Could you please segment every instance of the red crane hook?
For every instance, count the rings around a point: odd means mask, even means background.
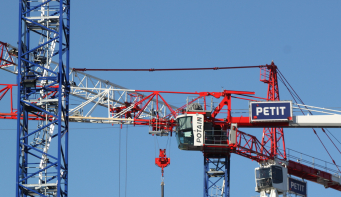
[[[170,158],[167,158],[166,155],[166,149],[160,149],[159,152],[159,158],[155,158],[155,164],[162,169],[162,176],[163,178],[164,168],[167,167],[170,163]]]

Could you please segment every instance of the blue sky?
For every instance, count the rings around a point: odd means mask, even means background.
[[[246,1],[199,0],[177,1],[115,1],[103,0],[97,2],[85,0],[71,2],[71,67],[88,68],[168,68],[242,66],[270,64],[272,59],[306,104],[322,107],[340,107],[340,85],[341,39],[340,14],[341,2],[336,0],[324,1]],[[70,190],[70,196],[118,196],[119,126],[72,123],[70,131]],[[95,72],[91,74],[131,89],[175,91],[219,91],[223,88],[232,90],[255,91],[257,96],[265,97],[267,86],[259,81],[259,69],[237,70],[135,73],[129,72]],[[154,165],[155,152],[154,137],[150,136],[147,127],[136,127],[128,126],[127,196],[160,196],[160,169]],[[202,196],[203,186],[203,153],[182,151],[177,148],[176,139],[172,138],[170,151],[171,165],[165,169],[165,196]],[[15,173],[16,121],[0,120],[0,147],[1,169],[0,188],[3,196],[14,196],[15,188]],[[231,162],[231,196],[256,196],[254,174],[257,163],[233,154]],[[331,161],[311,129],[285,129],[286,147],[326,160]],[[18,36],[18,1],[5,1],[1,3],[0,22],[1,26],[0,37],[1,41],[16,45]],[[310,182],[308,182],[308,196],[337,196],[341,193]],[[124,196],[125,170],[125,156],[126,128],[122,128],[121,164],[121,196]],[[341,165],[340,154],[318,130],[336,162]],[[15,83],[15,76],[0,70],[0,83]],[[185,104],[187,100],[171,95],[166,98],[169,103],[178,106]],[[291,100],[290,96],[280,83],[281,100]],[[243,129],[250,134],[260,136],[263,129]],[[247,103],[237,103],[231,108],[247,108]],[[340,140],[339,128],[330,130]],[[160,148],[166,144],[166,138],[159,139]],[[0,109],[4,109],[8,104],[1,100]]]

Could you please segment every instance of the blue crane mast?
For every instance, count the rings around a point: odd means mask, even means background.
[[[62,0],[58,1],[46,0],[37,1],[19,0],[18,65],[18,70],[17,81],[18,87],[17,112],[17,140],[16,163],[16,197],[37,196],[68,196],[68,138],[69,124],[68,120],[69,106],[69,94],[70,88],[68,70],[69,72],[70,26],[70,0]],[[50,65],[52,60],[58,63],[57,69],[51,69]],[[37,120],[39,122],[37,127],[31,124]],[[32,114],[39,118],[33,120],[30,116]],[[59,142],[51,145],[51,140]]]

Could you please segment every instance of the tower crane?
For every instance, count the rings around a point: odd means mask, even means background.
[[[175,134],[179,149],[204,152],[204,196],[211,196],[210,190],[220,187],[221,196],[229,196],[230,172],[230,154],[234,153],[258,162],[261,166],[255,170],[256,182],[256,189],[262,197],[268,194],[272,197],[286,194],[289,189],[289,181],[303,190],[304,184],[295,179],[290,181],[292,175],[341,191],[341,180],[339,175],[333,175],[326,170],[313,167],[287,158],[283,129],[287,127],[304,128],[341,128],[341,111],[316,108],[314,110],[329,115],[294,115],[292,109],[295,107],[301,110],[313,111],[311,106],[280,100],[277,75],[278,70],[275,64],[256,66],[261,69],[261,81],[268,84],[268,93],[266,98],[254,97],[255,92],[224,90],[220,92],[178,92],[139,90],[128,89],[110,82],[85,73],[88,69],[73,69],[69,67],[70,49],[70,0],[56,1],[47,0],[37,1],[20,0],[19,19],[18,48],[0,41],[0,69],[17,75],[17,84],[1,84],[0,101],[7,93],[11,94],[10,111],[0,113],[0,119],[17,119],[16,182],[16,197],[37,196],[68,196],[68,170],[69,122],[112,124],[146,125],[150,127],[150,134],[163,136]],[[250,108],[249,116],[232,117],[232,99],[242,99],[250,102],[246,105]],[[179,108],[169,104],[164,97],[165,94],[191,95],[197,97]],[[264,128],[261,142],[254,136],[241,131],[240,128]],[[69,95],[85,100],[70,110]],[[162,150],[158,161],[162,168],[170,164]],[[98,106],[105,107],[108,113],[97,116],[92,116]],[[13,107],[12,96],[13,87],[17,87],[17,108]],[[216,108],[207,104],[209,98],[216,99],[220,102]],[[34,122],[39,124],[33,132],[29,131]],[[222,186],[217,185],[222,180]],[[158,69],[149,69],[150,72]]]
[[[135,90],[126,89],[121,87],[113,87],[112,83],[94,77],[76,69],[70,69],[70,77],[71,81],[70,94],[87,100],[69,111],[69,122],[75,122],[143,125],[150,126],[150,134],[161,135],[171,135],[175,131],[179,149],[183,150],[202,151],[204,155],[205,177],[204,196],[210,196],[210,190],[216,186],[217,180],[223,180],[223,187],[220,186],[222,195],[229,196],[230,153],[234,153],[258,162],[262,165],[256,169],[257,179],[256,191],[259,191],[264,197],[268,192],[273,196],[287,192],[286,178],[288,174],[303,178],[340,191],[340,177],[295,161],[288,159],[286,155],[283,131],[277,128],[294,127],[341,127],[341,115],[330,115],[296,116],[292,114],[293,103],[279,100],[276,65],[272,64],[261,66],[261,81],[268,84],[268,98],[255,97],[253,92],[224,90],[223,92],[178,92]],[[235,117],[231,115],[232,98],[240,98],[249,101],[250,115],[245,117]],[[162,95],[166,94],[181,94],[197,96],[193,100],[178,108],[169,105]],[[50,115],[43,116],[41,112],[30,111],[27,115],[28,120],[34,120],[52,122],[54,117]],[[248,127],[265,128],[271,129],[264,129],[262,141],[251,135],[241,131],[240,128],[250,128]],[[13,58],[11,65],[2,63],[1,69],[15,73],[15,53],[7,53],[7,57]],[[95,117],[90,116],[97,106],[107,107],[108,111],[107,116]],[[269,172],[275,173],[276,169],[283,173],[281,186],[273,182],[275,178],[270,176]],[[0,113],[2,119],[16,119],[18,114],[12,106],[9,113]],[[42,100],[53,97],[56,93],[52,90],[45,98],[32,100],[33,107],[41,106]],[[216,99],[221,99],[219,105],[214,108],[206,103],[209,97]],[[1,98],[8,92],[12,91],[16,84],[8,85],[1,90]],[[267,113],[270,117],[282,114],[285,118],[263,119]],[[97,85],[97,87],[85,87],[84,79]],[[225,117],[217,117],[226,107],[227,112]],[[17,51],[14,47],[4,44],[9,51]],[[53,187],[45,186],[52,189],[46,190],[48,194],[53,194]],[[282,140],[283,149],[279,148],[277,143]],[[267,178],[260,176],[263,172],[267,172]],[[162,164],[160,158],[160,166],[167,166],[169,162]],[[265,143],[270,143],[270,150],[268,147]],[[36,137],[32,141],[39,141]],[[340,113],[335,110],[331,113]],[[24,119],[23,114],[19,119]],[[46,160],[43,156],[40,160]],[[44,185],[41,181],[38,185]],[[27,195],[33,195],[33,191]],[[163,154],[161,158],[166,158]]]

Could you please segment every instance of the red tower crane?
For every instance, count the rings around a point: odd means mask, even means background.
[[[282,106],[266,106],[262,108],[262,105],[276,104],[281,103],[279,93],[277,76],[278,72],[277,66],[273,62],[269,65],[245,67],[241,68],[252,68],[257,67],[261,69],[261,75],[260,80],[268,85],[267,98],[254,97],[255,92],[225,90],[221,92],[179,92],[132,90],[121,88],[125,92],[119,96],[129,98],[122,101],[111,96],[110,91],[118,91],[119,88],[88,87],[82,86],[82,81],[73,81],[70,94],[81,98],[80,91],[89,93],[93,96],[70,111],[69,122],[77,122],[146,125],[151,127],[151,134],[160,135],[171,135],[176,132],[179,148],[185,150],[203,151],[204,156],[205,174],[204,195],[209,197],[208,190],[216,183],[210,180],[216,178],[224,181],[221,191],[224,196],[229,196],[229,160],[231,152],[256,161],[260,163],[261,167],[257,172],[269,169],[276,173],[274,166],[283,167],[283,174],[287,173],[341,191],[341,179],[324,170],[309,166],[305,164],[288,159],[286,153],[283,128],[288,127],[313,127],[317,128],[328,127],[341,128],[341,115],[296,116],[292,114],[292,103],[286,102],[289,107],[289,115],[285,116],[284,109],[280,111]],[[169,105],[163,94],[182,94],[196,96],[193,100],[179,108]],[[250,113],[245,117],[232,115],[232,98],[250,101],[249,105]],[[13,57],[7,48],[8,44],[0,43],[5,47],[1,48],[0,68],[9,71],[10,67],[15,67]],[[166,157],[165,150],[160,150],[159,158],[156,158],[155,163],[162,169],[170,164],[170,159]],[[244,128],[264,128],[261,142],[254,136],[241,131]],[[108,114],[101,117],[95,117],[89,116],[97,105],[108,108]],[[9,111],[0,113],[0,119],[17,119],[16,109],[11,106]],[[53,122],[52,117],[41,117],[39,112],[33,111],[27,115],[32,120],[43,120]],[[0,100],[8,93],[12,94],[12,89],[16,85],[0,84],[5,88],[0,88]],[[285,117],[279,120],[262,119],[262,115],[270,114],[279,116],[282,111]],[[209,97],[220,100],[218,106],[209,110],[209,106],[206,102]],[[86,115],[80,111],[86,104],[95,104]],[[259,192],[271,188],[269,185],[264,185],[259,178],[261,185],[257,185]],[[82,71],[78,69],[71,69],[71,75],[81,75]],[[230,69],[231,67],[213,68],[203,68],[216,70],[223,69]],[[37,105],[44,101],[39,100],[29,101]],[[45,97],[51,97],[55,92],[48,92]],[[268,177],[267,180],[274,180],[274,177]],[[278,190],[280,194],[285,190]],[[253,111],[253,106],[258,111]],[[221,111],[226,110],[226,115]],[[150,71],[158,71],[157,68]],[[11,72],[16,73],[14,68]],[[210,165],[215,166],[210,169]],[[201,103],[197,103],[201,99]]]

